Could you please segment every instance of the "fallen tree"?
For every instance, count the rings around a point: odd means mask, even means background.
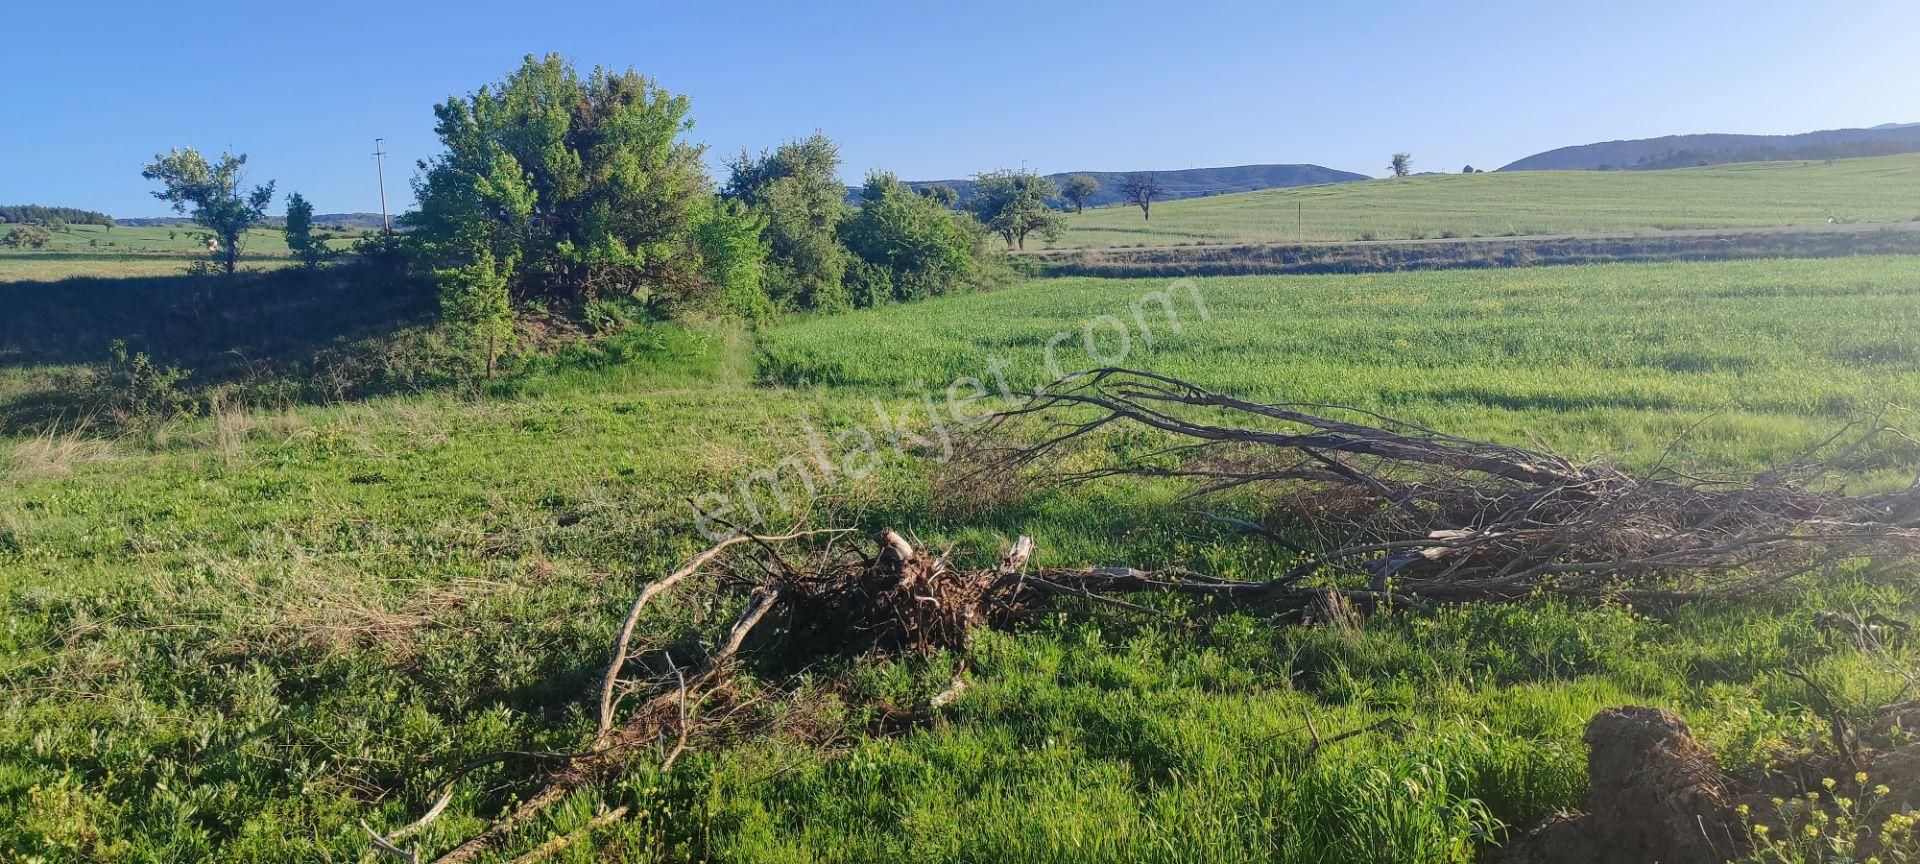
[[[1910,563],[1920,551],[1920,478],[1900,492],[1856,496],[1817,487],[1817,481],[1882,436],[1901,435],[1876,420],[1843,429],[1813,453],[1777,469],[1746,477],[1698,477],[1662,465],[1638,474],[1601,462],[1576,462],[1558,454],[1454,436],[1356,408],[1306,404],[1265,404],[1207,390],[1165,375],[1110,367],[1068,377],[991,423],[981,454],[990,469],[1012,471],[1042,467],[1070,444],[1108,427],[1143,426],[1166,434],[1174,443],[1148,458],[1070,472],[1042,472],[1069,482],[1122,474],[1191,480],[1195,497],[1253,485],[1263,487],[1310,533],[1334,540],[1311,550],[1259,525],[1246,526],[1300,554],[1300,563],[1259,586],[1238,584],[1210,589],[1227,593],[1283,592],[1325,575],[1358,577],[1368,593],[1447,600],[1516,598],[1543,588],[1566,594],[1620,594],[1652,599],[1749,594],[1840,561]],[[1038,418],[1044,431],[1032,443],[1004,444],[1024,419]]]

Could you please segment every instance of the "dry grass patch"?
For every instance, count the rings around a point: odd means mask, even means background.
[[[116,455],[112,443],[89,435],[85,423],[63,432],[53,428],[14,444],[7,460],[8,478],[15,482],[28,482],[33,480],[71,476],[77,466],[111,461]]]

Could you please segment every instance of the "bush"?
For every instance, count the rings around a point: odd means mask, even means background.
[[[863,260],[857,260],[848,268],[846,277],[848,293],[855,307],[866,308],[884,305],[895,299],[895,289],[891,273],[885,268]]]
[[[845,190],[837,175],[839,160],[836,144],[818,133],[805,141],[793,141],[753,158],[744,154],[730,164],[731,175],[723,194],[765,214],[769,292],[778,307],[795,310],[834,311],[850,306],[844,283],[848,260],[847,250],[840,243],[836,232],[845,214]]]
[[[903,301],[967,290],[981,283],[984,232],[970,216],[949,210],[933,198],[914,194],[890,173],[875,172],[863,187],[861,208],[841,226],[841,238],[862,263],[883,270],[886,286],[885,296],[874,294],[879,277],[872,273],[849,271],[847,283],[852,291],[855,305],[875,305],[888,299]]]
[[[38,249],[43,248],[51,242],[53,236],[46,228],[35,225],[24,225],[10,230],[0,241],[10,248],[19,248]]]
[[[768,244],[763,234],[767,226],[766,215],[735,201],[711,201],[696,219],[695,236],[701,254],[705,279],[716,287],[711,310],[724,315],[735,315],[756,324],[770,320],[777,313],[765,287]]]
[[[595,68],[585,79],[557,54],[539,60],[531,56],[503,81],[436,107],[437,128],[446,151],[428,163],[416,186],[420,209],[409,216],[415,247],[429,270],[450,271],[471,267],[484,255],[508,269],[503,274],[515,296],[578,300],[617,294],[644,298],[655,309],[677,302],[699,286],[693,230],[699,206],[710,194],[698,147],[679,140],[688,123],[689,102],[636,73]]]
[[[109,344],[110,358],[96,398],[107,413],[124,426],[199,414],[199,403],[181,388],[180,384],[192,375],[192,371],[172,366],[160,367],[144,352],[131,352],[123,340],[115,340]]]

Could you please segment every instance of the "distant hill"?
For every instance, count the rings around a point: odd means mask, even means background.
[[[316,213],[312,218],[315,225],[324,228],[339,225],[347,229],[380,229],[383,224],[381,215],[377,213],[353,212],[355,213]],[[134,217],[117,219],[117,224],[133,226],[176,226],[193,224],[190,218],[173,216],[171,217]],[[268,223],[276,226],[281,224],[279,219],[271,219]]]
[[[1658,169],[1741,162],[1850,158],[1920,152],[1920,124],[1886,124],[1868,129],[1829,130],[1792,135],[1699,134],[1615,141],[1560,148],[1529,156],[1502,167],[1499,171],[1558,170]]]
[[[1265,164],[1243,166],[1157,171],[1151,172],[1165,190],[1164,201],[1259,190],[1356,181],[1371,179],[1365,175],[1332,169],[1312,164]],[[1100,185],[1100,190],[1085,203],[1091,207],[1121,203],[1119,188],[1124,177],[1131,172],[1085,171],[1047,175],[1057,184],[1063,184],[1068,176],[1079,173],[1090,174]],[[952,186],[964,201],[970,196],[973,184],[972,180],[945,180],[941,181],[906,181],[909,187],[917,189],[938,185]],[[858,203],[859,187],[850,187],[848,202]]]

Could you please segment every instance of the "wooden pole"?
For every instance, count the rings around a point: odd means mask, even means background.
[[[376,138],[376,150],[374,154],[376,161],[380,195],[381,211],[383,222],[383,232],[390,233],[391,229],[384,189],[384,173],[383,158],[385,154],[383,150],[383,138]]]

